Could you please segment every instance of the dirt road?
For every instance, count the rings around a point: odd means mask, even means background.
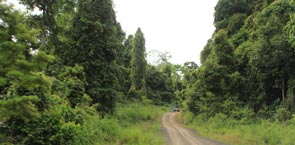
[[[223,144],[213,141],[202,138],[195,135],[191,130],[184,128],[179,124],[176,121],[176,117],[177,113],[167,113],[163,116],[162,121],[162,123],[165,130],[165,135],[167,139],[167,145],[223,145]]]

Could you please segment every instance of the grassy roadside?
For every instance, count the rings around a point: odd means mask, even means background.
[[[166,110],[166,108],[147,104],[137,103],[128,103],[128,105],[124,104],[118,105],[117,110],[113,116],[109,117],[105,117],[104,119],[100,119],[96,117],[87,119],[86,124],[82,129],[80,134],[75,144],[86,145],[92,144],[93,145],[164,145],[164,138],[160,131],[161,125],[160,119]]]
[[[207,119],[202,115],[194,116],[190,113],[183,113],[180,119],[190,128],[197,130],[200,135],[206,137],[224,142],[228,144],[235,145],[295,145],[295,140],[294,136],[295,132],[295,116],[290,120],[286,122],[271,121],[265,120],[252,121],[246,120],[236,120],[229,118],[223,114],[218,114],[214,117]]]
[[[163,145],[164,143],[164,138],[161,133],[160,131],[161,125],[161,118],[165,112],[167,108],[151,105],[145,105],[140,103],[138,104],[132,104],[127,106],[123,106],[119,107],[116,115],[120,123],[123,128],[123,129],[116,143],[114,144],[118,144],[139,145]]]

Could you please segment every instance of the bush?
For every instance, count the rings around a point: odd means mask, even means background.
[[[281,121],[286,121],[287,120],[292,118],[290,117],[292,117],[290,112],[285,108],[283,107],[281,107],[276,110],[275,119],[280,121],[283,122]]]
[[[98,116],[94,115],[84,114],[82,118],[84,119],[82,125],[78,134],[75,138],[74,144],[81,145],[90,145],[113,144],[123,144],[138,145],[136,144],[147,145],[151,144],[155,145],[159,145],[163,144],[163,141],[159,131],[160,125],[158,119],[160,116],[161,108],[151,105],[144,105],[140,103],[130,103],[130,101],[128,105],[119,105],[115,113],[111,116],[106,116],[103,119]],[[156,136],[155,134],[160,134]]]
[[[294,126],[295,126],[295,114],[293,114],[291,119],[289,121],[290,124]]]
[[[194,117],[195,117],[193,113],[189,112],[185,112],[187,113],[182,113],[182,119],[183,123],[188,124],[192,123],[194,121]]]

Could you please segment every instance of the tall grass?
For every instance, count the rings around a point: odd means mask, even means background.
[[[91,116],[86,119],[84,125],[82,126],[79,134],[75,140],[76,144],[83,145],[160,145],[164,144],[164,138],[161,134],[160,129],[161,125],[160,123],[160,119],[165,109],[157,106],[138,103],[130,103],[127,105],[119,105],[114,115],[102,119],[97,116]]]
[[[223,114],[218,114],[213,117],[206,119],[206,115],[202,114],[195,116],[190,113],[184,113],[182,116],[183,121],[189,127],[197,130],[200,135],[211,138],[216,139],[229,144],[234,145],[295,145],[295,116],[290,120],[285,122],[265,120],[263,119],[257,119],[245,122],[244,120],[236,120],[229,117]]]
[[[117,143],[117,144],[138,145],[160,145],[164,144],[163,136],[161,134],[160,129],[161,125],[160,123],[160,119],[164,112],[165,108],[157,107],[159,106],[149,105],[145,105],[141,103],[133,103],[126,106],[127,105],[120,105],[117,110],[116,115],[116,117],[124,129],[122,130],[121,135]]]

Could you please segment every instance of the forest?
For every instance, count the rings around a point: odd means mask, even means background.
[[[183,95],[186,107],[189,112],[186,116],[186,122],[198,130],[209,136],[214,136],[231,144],[243,144],[260,145],[269,144],[276,145],[280,144],[293,145],[295,140],[293,135],[295,127],[294,103],[295,87],[295,77],[294,73],[295,59],[294,27],[295,17],[295,1],[291,0],[239,0],[235,1],[229,0],[219,0],[215,8],[214,23],[216,30],[205,46],[201,53],[201,59],[202,65],[197,69],[191,71],[184,77],[187,81],[184,85]]]
[[[31,145],[52,144],[56,145],[75,144],[81,145],[100,144],[162,144],[163,140],[159,134],[159,138],[152,136],[161,133],[157,131],[160,126],[159,119],[166,109],[164,104],[168,104],[175,100],[174,91],[180,78],[178,74],[172,73],[182,68],[178,65],[173,65],[168,62],[169,55],[161,52],[156,53],[158,60],[156,65],[147,64],[146,57],[145,39],[140,27],[134,35],[127,36],[117,21],[112,0],[52,0],[48,1],[28,0],[19,0],[20,4],[26,5],[26,12],[17,11],[10,5],[1,0],[0,5],[0,113],[0,144],[26,144]],[[40,14],[31,13],[37,8],[40,10]]]
[[[201,52],[201,66],[193,62],[187,62],[182,65],[169,63],[169,54],[165,52],[155,52],[157,63],[152,64],[146,61],[146,53],[144,33],[139,27],[134,35],[127,36],[116,18],[112,0],[50,0],[46,1],[30,0],[19,0],[21,4],[26,5],[27,13],[16,10],[11,6],[0,0],[0,144],[7,145],[17,144],[56,145],[73,144],[86,145],[121,144],[160,145],[165,143],[160,131],[161,125],[159,121],[164,112],[171,111],[171,104],[179,104],[181,111],[180,119],[187,127],[195,129],[202,135],[230,144],[245,145],[262,145],[266,144],[275,145],[293,145],[295,140],[295,76],[295,0],[219,0],[215,8],[214,23],[216,30]],[[31,13],[36,8],[40,10],[40,14]]]

